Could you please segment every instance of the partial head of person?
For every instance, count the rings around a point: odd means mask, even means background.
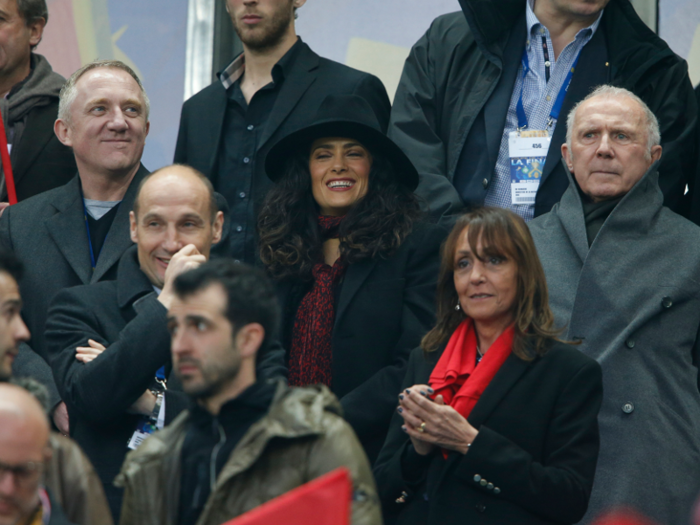
[[[46,0],[0,0],[0,82],[10,88],[28,76],[31,70],[31,53],[41,40],[44,28],[48,20],[48,12]]]
[[[13,525],[33,522],[40,508],[40,493],[45,462],[51,457],[51,451],[48,445],[49,433],[49,426],[47,418],[40,404],[32,395],[22,388],[15,385],[4,383],[0,385],[0,525]]]
[[[179,275],[175,280],[176,298],[169,310],[168,325],[172,338],[172,355],[174,371],[182,383],[184,391],[197,400],[210,412],[216,414],[224,402],[235,397],[256,380],[255,369],[257,352],[266,346],[277,328],[279,312],[274,286],[261,270],[226,259],[221,259],[208,262],[195,269]]]
[[[274,49],[286,41],[296,40],[295,26],[294,22],[296,9],[304,5],[307,0],[226,0],[226,8],[231,18],[234,29],[246,49],[259,53]]]
[[[188,264],[186,260],[195,256],[200,260],[208,259],[212,245],[221,241],[224,213],[219,211],[211,182],[202,174],[189,166],[171,165],[160,169],[146,176],[140,183],[130,216],[130,232],[132,241],[138,245],[138,256],[140,267],[155,287],[163,289],[166,279],[166,274],[174,257],[179,254],[180,263]]]
[[[567,141],[562,146],[562,156],[582,192],[594,202],[598,202],[620,198],[629,192],[661,156],[660,135],[658,120],[645,103],[633,93],[623,88],[604,85],[597,88],[574,107],[567,117]]]
[[[266,157],[265,166],[268,177],[277,184],[269,193],[259,219],[263,262],[274,264],[270,253],[265,246],[276,242],[283,230],[313,240],[314,235],[308,228],[317,222],[317,217],[343,217],[340,229],[340,239],[348,239],[347,245],[363,246],[365,253],[390,253],[410,231],[419,207],[413,191],[418,185],[418,173],[408,158],[395,143],[384,134],[373,111],[367,101],[357,95],[329,95],[321,104],[316,115],[308,125],[285,136],[272,147]],[[372,246],[372,237],[378,243]]]
[[[554,327],[554,318],[549,306],[546,279],[530,231],[522,218],[510,210],[485,207],[460,216],[443,246],[437,292],[437,325],[423,338],[422,347],[429,352],[434,351],[446,342],[459,325],[468,317],[473,321],[478,333],[481,328],[501,332],[513,324],[515,330],[513,353],[526,360],[547,350],[547,339],[555,338],[559,333]]]
[[[9,380],[12,375],[12,365],[18,353],[18,349],[20,342],[30,339],[30,333],[21,316],[22,303],[18,283],[21,277],[23,269],[21,264],[12,253],[0,250],[0,382]]]
[[[542,18],[557,18],[561,20],[580,20],[585,23],[593,22],[610,0],[538,0],[535,4],[536,12],[540,10],[546,10],[546,15]]]
[[[118,60],[104,60],[90,63],[77,70],[68,80],[60,92],[58,118],[54,125],[54,130],[60,142],[73,149],[80,176],[94,175],[115,178],[133,176],[139,167],[150,125],[149,121],[150,103],[139,77],[132,68]]]

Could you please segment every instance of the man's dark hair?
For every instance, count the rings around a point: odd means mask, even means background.
[[[43,18],[47,23],[49,15],[46,0],[17,0],[18,11],[27,24],[29,24],[37,20]]]
[[[19,282],[23,274],[24,269],[23,265],[12,252],[7,251],[0,249],[0,272],[7,272],[15,281]]]
[[[280,313],[274,286],[262,270],[243,264],[237,263],[230,259],[217,259],[206,263],[193,270],[181,274],[174,280],[174,289],[177,296],[183,299],[207,288],[214,283],[222,286],[227,296],[226,316],[233,327],[234,337],[239,329],[250,323],[259,323],[265,329],[265,337],[260,349],[264,349],[276,334]]]

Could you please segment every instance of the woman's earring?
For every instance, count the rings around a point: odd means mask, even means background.
[[[460,303],[458,302],[455,307],[456,312],[457,311],[460,311],[461,309]]]

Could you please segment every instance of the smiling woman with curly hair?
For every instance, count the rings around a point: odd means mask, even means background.
[[[437,276],[439,246],[447,231],[424,221],[414,192],[419,175],[404,153],[382,132],[368,104],[358,96],[329,97],[324,101],[313,123],[285,137],[269,151],[266,161],[267,174],[276,184],[268,194],[259,217],[260,258],[277,281],[283,308],[283,341],[287,350],[290,385],[326,384],[340,398],[344,414],[357,433],[371,461],[375,459],[384,439],[394,404],[394,396],[404,374],[407,356],[434,322],[434,299]]]

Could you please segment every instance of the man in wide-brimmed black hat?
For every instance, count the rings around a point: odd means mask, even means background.
[[[295,33],[296,11],[306,0],[227,0],[226,5],[235,30],[242,42],[244,52],[219,74],[219,79],[184,103],[174,162],[191,165],[206,175],[228,202],[231,214],[230,254],[239,261],[253,262],[257,259],[255,229],[255,221],[259,204],[270,186],[264,170],[265,155],[273,144],[291,131],[306,124],[306,119],[315,114],[322,101],[329,94],[359,95],[368,101],[384,132],[388,122],[390,103],[384,87],[377,77],[317,56]]]

